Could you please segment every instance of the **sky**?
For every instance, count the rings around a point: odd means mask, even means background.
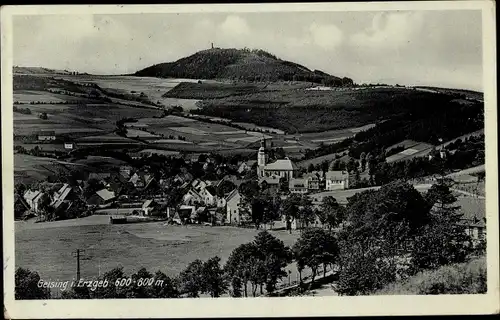
[[[45,15],[15,16],[13,32],[13,65],[64,69],[99,74],[128,74],[157,63],[173,61],[210,47],[212,42],[217,47],[263,49],[283,59],[288,60],[341,77],[350,77],[357,83],[380,83],[414,85],[425,85],[482,90],[482,30],[481,11],[475,10],[437,11],[280,12],[256,13],[241,12],[227,13],[158,13],[99,15]]]

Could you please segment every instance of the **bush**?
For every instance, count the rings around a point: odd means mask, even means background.
[[[485,257],[480,257],[464,263],[448,265],[432,271],[425,271],[421,272],[401,283],[393,283],[376,292],[377,295],[427,294],[478,294],[487,292],[486,261]]]

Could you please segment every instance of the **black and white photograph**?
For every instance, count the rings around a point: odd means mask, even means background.
[[[51,6],[2,8],[2,166],[5,280],[6,314],[23,314],[22,303],[32,300],[34,310],[52,302],[65,307],[73,300],[112,302],[117,307],[182,303],[192,309],[220,300],[217,308],[251,302],[254,314],[281,304],[324,303],[340,299],[367,297],[484,297],[483,311],[498,311],[498,201],[496,138],[496,112],[494,3],[487,1],[462,1],[446,7],[443,3],[433,8],[401,3],[397,6],[366,4],[302,4],[261,5],[109,6]],[[65,316],[91,311],[91,303],[84,310],[68,309]],[[445,310],[467,310],[458,302]],[[231,315],[229,309],[213,313]]]

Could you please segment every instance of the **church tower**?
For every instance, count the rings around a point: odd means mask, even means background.
[[[267,154],[265,149],[266,145],[265,140],[266,139],[261,140],[261,146],[259,149],[257,157],[257,174],[259,178],[264,176],[264,168],[267,163]]]

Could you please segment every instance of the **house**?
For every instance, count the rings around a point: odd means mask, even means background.
[[[149,199],[145,201],[141,207],[142,213],[144,216],[152,215],[155,210],[159,207],[157,202],[151,199]]]
[[[182,185],[182,184],[191,182],[193,180],[193,176],[191,173],[187,172],[184,172],[177,174],[174,179],[174,182],[176,182]]]
[[[348,172],[344,171],[327,171],[325,175],[326,185],[326,190],[330,191],[335,190],[339,190],[348,189],[349,187],[349,176]]]
[[[145,189],[143,190],[148,189],[154,186],[158,186],[156,180],[153,175],[145,172],[137,172],[132,175],[128,181],[128,182],[133,184],[135,188]]]
[[[314,171],[304,175],[305,180],[306,178],[307,180],[307,186],[309,191],[316,191],[321,189],[321,183],[323,179],[324,181],[324,176],[323,171]]]
[[[208,206],[212,206],[216,205],[217,199],[216,193],[214,187],[210,185],[205,188],[204,187],[201,191],[200,189],[199,195],[201,196],[203,204],[204,203]]]
[[[119,171],[119,172],[122,177],[126,179],[130,179],[130,178],[132,171],[132,167],[128,166],[120,166]]]
[[[261,140],[261,146],[259,149],[257,157],[257,176],[260,178],[264,177],[277,176],[285,178],[287,181],[294,177],[297,168],[293,162],[288,158],[276,160],[276,161],[268,164],[268,157],[266,149],[266,145],[265,140]]]
[[[240,213],[240,207],[239,207],[241,200],[241,196],[238,190],[236,189],[235,189],[227,196],[226,201],[226,222],[230,224],[239,224],[241,220]]]
[[[298,194],[306,194],[308,191],[308,179],[304,178],[291,178],[289,182],[289,190],[291,193]]]
[[[183,200],[184,204],[189,205],[193,205],[198,203],[202,203],[204,200],[202,196],[193,188],[192,188],[187,191],[187,193],[183,196]]]
[[[37,137],[38,141],[52,141],[56,140],[56,138],[55,131],[41,131],[37,133]]]
[[[480,243],[486,240],[486,222],[485,218],[477,217],[471,218],[465,218],[461,220],[461,224],[466,227],[466,232],[471,238],[473,247],[477,247]]]
[[[260,177],[258,183],[262,190],[270,190],[275,192],[279,190],[280,186],[280,177],[276,176],[273,176],[269,177]]]
[[[240,187],[238,186],[244,181],[240,179],[235,175],[225,175],[222,179],[218,181],[215,185],[217,188],[221,185],[226,181],[233,183],[236,187]]]
[[[195,191],[199,192],[206,187],[207,187],[208,184],[200,179],[195,179],[191,184],[192,187]]]
[[[177,213],[180,220],[181,225],[182,224],[190,220],[195,216],[196,210],[195,206],[183,205],[181,205],[178,210]],[[174,216],[174,220],[175,222],[175,218]]]
[[[69,184],[65,183],[58,191],[54,192],[53,199],[51,203],[52,208],[53,207],[57,210],[63,203],[67,203],[68,205],[67,209],[71,204],[72,200],[74,200],[75,196],[75,195],[72,188]]]
[[[75,144],[71,142],[68,142],[64,143],[64,149],[69,150],[73,150],[75,148]]]
[[[91,172],[89,175],[87,180],[97,180],[103,182],[103,183],[107,183],[107,180],[111,177],[111,173],[107,172],[99,173]]]
[[[196,223],[207,222],[207,218],[209,218],[208,213],[207,207],[203,206],[198,208],[197,208],[191,217],[191,221],[194,223]]]
[[[110,205],[115,199],[116,198],[115,193],[106,189],[101,189],[95,193],[90,197],[87,200],[87,205],[91,206],[104,207]]]
[[[24,193],[23,197],[26,202],[31,210],[36,213],[40,212],[39,211],[39,207],[40,201],[42,198],[43,192],[36,190],[34,191],[28,190]]]
[[[254,160],[247,160],[249,161],[242,162],[238,168],[237,170],[239,174],[243,174],[251,170],[253,166],[258,161]]]

